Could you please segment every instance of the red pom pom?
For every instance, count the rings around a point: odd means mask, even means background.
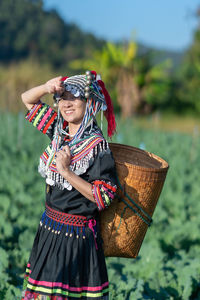
[[[67,76],[63,77],[62,76],[61,80],[64,81],[69,77]]]
[[[108,136],[111,137],[115,133],[116,129],[116,125],[114,112],[113,107],[112,101],[108,92],[105,87],[104,82],[102,80],[98,80],[98,83],[101,88],[105,98],[107,106],[107,110],[103,112],[107,120],[108,124],[107,133],[108,131]]]
[[[92,73],[95,77],[95,80],[97,75],[96,71],[91,71],[91,75]]]

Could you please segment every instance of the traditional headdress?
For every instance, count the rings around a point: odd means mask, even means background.
[[[74,145],[81,140],[85,141],[84,134],[86,128],[90,128],[89,132],[93,136],[94,140],[99,141],[103,139],[101,132],[95,133],[96,128],[95,117],[99,111],[103,111],[108,123],[108,127],[107,132],[109,137],[112,137],[115,131],[116,127],[115,119],[112,102],[108,92],[99,74],[98,76],[95,71],[87,71],[85,75],[77,75],[70,77],[63,77],[62,81],[66,91],[68,91],[76,97],[83,99],[83,101],[87,101],[85,113],[81,124],[76,134],[72,138],[69,143],[72,156],[73,154]],[[70,184],[58,174],[55,174],[55,154],[60,148],[62,138],[68,135],[64,123],[67,123],[62,116],[58,107],[57,122],[50,151],[48,153],[48,157],[47,161],[40,159],[39,171],[42,176],[46,178],[46,182],[51,185],[57,184],[61,187],[71,188]],[[83,174],[89,165],[90,153],[85,156],[85,161],[81,160],[73,165],[73,170],[78,174]],[[54,98],[56,106],[63,96],[55,93]],[[108,147],[104,142],[105,149]],[[96,135],[97,139],[94,139]]]
[[[104,83],[101,79],[100,75],[99,75],[94,71],[86,71],[86,75],[77,75],[70,77],[63,77],[62,80],[66,91],[68,91],[76,97],[79,97],[87,101],[86,109],[84,117],[81,125],[79,129],[74,138],[75,139],[79,137],[82,133],[85,128],[88,124],[88,123],[92,123],[94,118],[99,111],[103,111],[108,123],[108,128],[107,132],[109,137],[112,137],[115,131],[116,127],[115,119],[112,102],[109,94],[105,87]],[[55,94],[54,98],[56,105],[62,97],[58,94]],[[58,128],[59,133],[67,134],[62,128]],[[60,113],[58,109],[59,118],[60,117]]]

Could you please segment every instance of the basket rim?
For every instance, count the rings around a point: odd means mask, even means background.
[[[116,162],[119,164],[125,164],[125,165],[134,167],[134,169],[139,170],[144,170],[147,172],[155,172],[162,173],[166,172],[169,168],[169,164],[164,159],[157,155],[148,151],[132,146],[128,145],[122,144],[117,143],[109,142],[109,145],[114,145],[114,147],[120,147],[125,149],[125,148],[130,150],[134,150],[134,151],[146,154],[151,157],[156,159],[159,161],[163,161],[161,162],[165,165],[160,168],[154,168],[150,167],[140,166],[133,164],[132,164],[128,162]]]

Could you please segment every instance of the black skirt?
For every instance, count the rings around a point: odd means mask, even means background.
[[[27,267],[25,275],[22,296],[23,300],[32,299],[51,300],[80,299],[97,299],[109,300],[109,285],[104,253],[102,247],[103,241],[100,234],[99,220],[92,218],[88,219],[84,216],[68,214],[51,208],[46,203],[46,209],[42,216],[34,241]]]

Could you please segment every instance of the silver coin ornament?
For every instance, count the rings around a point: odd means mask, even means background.
[[[89,75],[87,76],[87,80],[92,81],[92,77],[93,76]]]
[[[89,92],[90,91],[90,87],[88,86],[85,87],[85,92]]]
[[[85,98],[87,98],[88,99],[90,95],[90,93],[88,92],[85,93]]]
[[[91,92],[90,86],[92,82],[93,79],[94,81],[95,77],[91,72],[92,71],[87,70],[86,73],[86,86],[84,90],[85,90],[85,97],[87,100],[90,96],[90,90]]]
[[[87,80],[86,83],[88,85],[92,84],[91,83],[91,80]]]
[[[91,75],[91,71],[87,70],[86,72],[86,76],[87,76]]]

